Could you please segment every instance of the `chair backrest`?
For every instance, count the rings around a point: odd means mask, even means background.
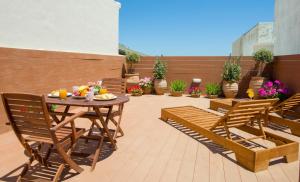
[[[125,79],[121,78],[104,78],[102,83],[102,85],[106,87],[110,93],[121,94],[126,93]]]
[[[295,107],[300,106],[300,93],[296,93],[298,94],[295,94],[286,100],[282,102],[276,106],[275,106],[274,110],[279,109],[283,111],[290,110],[294,108]]]
[[[229,111],[228,111],[224,117],[225,118],[224,122],[228,128],[233,127],[237,127],[245,125],[250,122],[251,122],[251,120],[259,116],[261,117],[261,116],[265,114],[266,110],[271,106],[279,100],[277,99],[264,99],[260,100],[242,101],[241,101],[234,105],[234,107]]]
[[[43,96],[31,95],[32,94],[9,93],[2,93],[2,99],[4,106],[6,112],[11,125],[14,131],[19,139],[24,137],[24,135],[31,137],[41,137],[47,139],[51,139],[50,127],[51,125],[50,119],[46,104]]]

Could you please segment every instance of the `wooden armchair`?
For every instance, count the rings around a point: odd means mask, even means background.
[[[102,114],[107,115],[108,115],[108,112],[112,112],[111,113],[109,119],[116,127],[113,138],[114,140],[119,132],[121,137],[122,135],[123,137],[124,133],[120,126],[122,115],[123,109],[123,105],[124,104],[120,105],[116,108],[114,108],[110,111],[109,110],[108,108],[103,108],[100,110]],[[109,92],[117,95],[120,94],[125,94],[126,92],[126,84],[124,79],[120,78],[104,78],[102,84]],[[95,124],[95,121],[93,121],[93,123],[90,128],[89,132],[89,136],[90,135]],[[119,117],[116,119],[114,118]]]
[[[68,165],[77,172],[80,173],[84,170],[76,164],[70,157],[72,151],[79,137],[84,134],[85,130],[75,127],[74,120],[78,117],[82,116],[85,112],[78,113],[66,119],[57,125],[52,125],[54,124],[50,118],[45,101],[44,96],[40,96],[27,94],[11,93],[2,93],[2,100],[10,123],[19,141],[29,155],[29,160],[18,178],[19,182],[30,168],[33,161],[35,160],[46,167],[51,166],[51,162],[48,161],[52,149],[55,147],[58,153],[64,162],[60,164],[56,173],[52,181],[58,181],[61,174],[65,166]],[[41,151],[42,145],[49,146],[45,156],[42,156]],[[65,126],[70,123],[70,127]]]

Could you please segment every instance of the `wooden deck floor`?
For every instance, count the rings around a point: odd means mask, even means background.
[[[64,179],[67,181],[93,181],[112,182],[129,181],[136,182],[143,181],[150,182],[163,181],[167,182],[180,181],[188,182],[193,181],[206,182],[221,182],[250,181],[248,182],[262,181],[295,182],[299,181],[299,161],[287,164],[281,161],[274,161],[267,171],[253,173],[243,168],[235,163],[233,152],[227,151],[202,138],[197,140],[179,130],[185,129],[164,122],[159,119],[161,108],[186,105],[192,105],[203,108],[209,108],[209,100],[204,98],[196,98],[183,97],[177,98],[166,96],[150,96],[132,97],[130,102],[126,104],[122,124],[125,134],[125,136],[118,139],[118,150],[114,152],[109,152],[109,147],[106,147],[106,153],[98,163],[94,171],[90,172],[89,162],[84,161],[79,164],[86,170],[78,175],[66,175]],[[5,181],[13,181],[20,170],[19,167],[24,163],[26,158],[20,145],[12,132],[8,132],[0,135],[0,180]],[[300,142],[300,138],[288,134],[280,130],[275,130],[267,127],[267,130]],[[88,123],[82,118],[80,122],[82,126],[88,126]]]

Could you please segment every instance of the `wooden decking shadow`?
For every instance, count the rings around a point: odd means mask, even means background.
[[[217,153],[221,155],[225,158],[238,165],[244,168],[243,166],[239,165],[239,163],[234,159],[229,156],[229,154],[233,154],[234,152],[225,148],[220,145],[215,143],[211,140],[207,138],[202,136],[198,133],[185,127],[184,126],[179,124],[174,121],[170,120],[169,119],[166,123],[189,136],[195,140],[199,142],[205,146],[211,151],[214,153]],[[239,143],[245,146],[250,149],[259,147],[262,148],[266,148],[268,147],[264,146],[252,141],[244,141]],[[282,163],[285,159],[278,159],[273,161],[272,162],[271,160],[269,165],[273,165],[278,163]],[[245,138],[241,136],[234,133],[232,133],[232,138],[236,140],[239,139],[245,139]],[[226,133],[225,130],[221,130],[216,132],[218,134],[225,137]]]
[[[44,166],[36,162],[32,165],[31,169],[27,172],[24,178],[29,181],[52,181],[53,178],[62,160],[54,148],[48,160],[51,165],[47,168]],[[84,139],[80,139],[77,144],[73,153],[72,154],[72,158],[78,165],[85,166],[91,166],[95,150],[97,145],[97,141],[89,140],[87,144]],[[23,164],[4,175],[0,177],[0,181],[16,181],[18,177],[24,166]],[[113,152],[113,150],[110,143],[104,142],[98,162],[103,160],[109,157]],[[65,167],[63,171],[60,180],[61,181],[67,180],[79,174],[74,171],[69,168],[69,167]],[[89,168],[84,169],[89,171]],[[42,149],[42,155],[44,152]],[[26,156],[25,152],[24,153]]]

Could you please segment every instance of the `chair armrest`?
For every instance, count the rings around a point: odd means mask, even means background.
[[[49,129],[52,131],[55,131],[59,129],[72,121],[73,121],[77,118],[84,115],[85,113],[86,115],[86,111],[83,111],[79,112],[66,119],[60,123],[55,126]]]

